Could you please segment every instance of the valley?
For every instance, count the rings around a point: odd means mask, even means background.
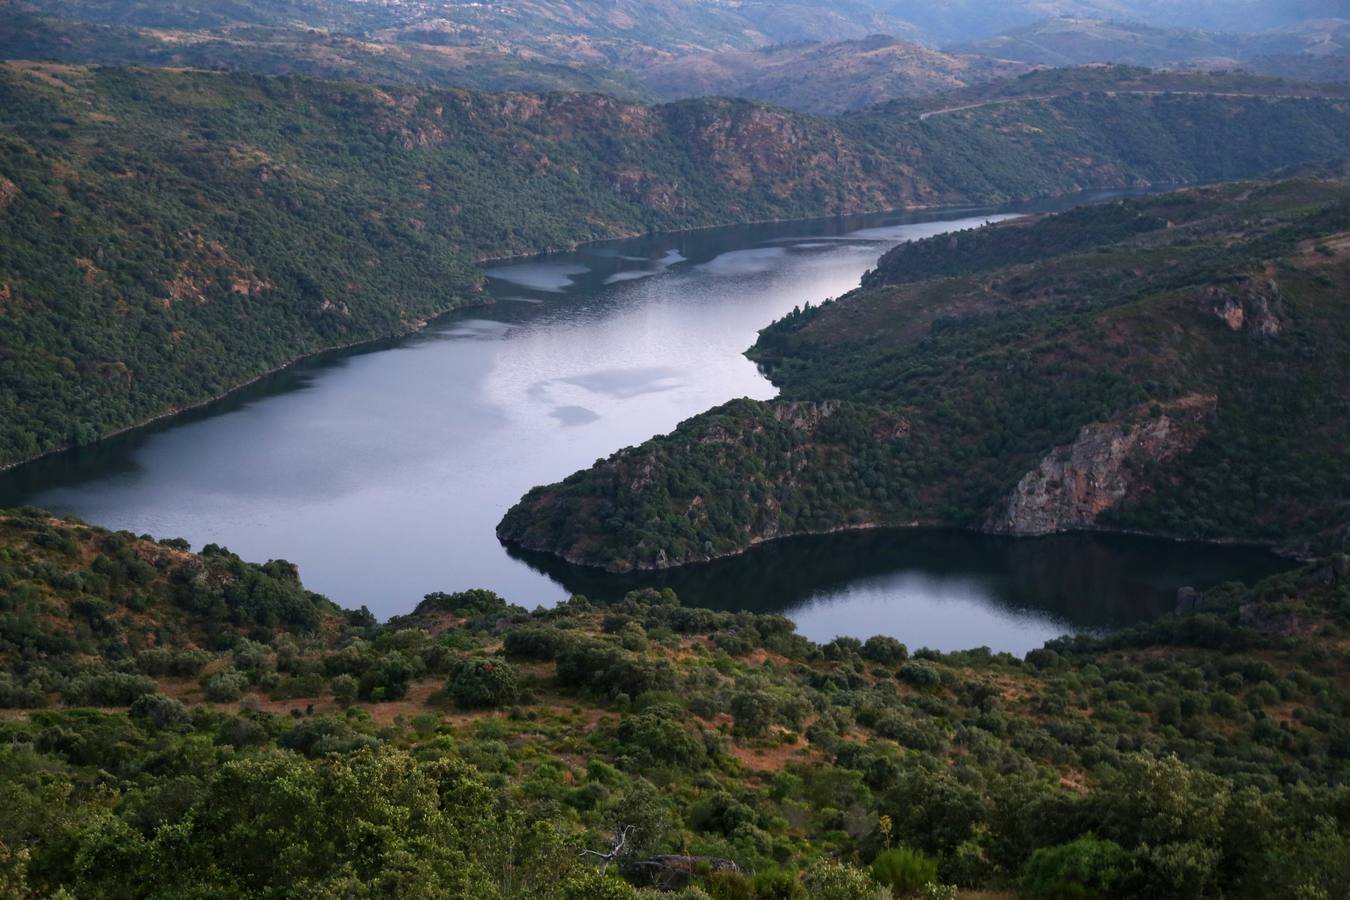
[[[1350,41],[1344,0],[519,0],[0,0],[0,900],[419,897],[470,900],[1333,900],[1350,882]]]
[[[881,526],[954,526],[1028,535],[1098,527],[1190,538],[1268,542],[1299,555],[1340,547],[1350,486],[1332,472],[1345,439],[1344,324],[1346,181],[1342,173],[1270,183],[1240,184],[1123,201],[904,244],[889,252],[853,293],[793,312],[764,330],[750,353],[782,390],[774,401],[737,400],[683,423],[673,433],[616,454],[554,486],[534,490],[506,515],[497,531],[503,539],[616,571],[673,566],[715,558],[782,536]]]
[[[1084,70],[1027,75],[1004,85],[998,95],[1031,98],[916,122],[923,105],[898,101],[829,121],[726,98],[646,106],[588,94],[484,94],[168,70],[73,67],[13,62],[0,69],[0,162],[6,174],[0,250],[0,343],[6,375],[0,387],[0,466],[75,446],[210,400],[311,353],[414,331],[435,315],[481,299],[482,258],[568,248],[585,241],[707,225],[922,206],[996,203],[1086,190],[1233,178],[1337,155],[1350,137],[1350,100],[1342,90],[1291,100],[1283,83],[1243,77],[1152,75],[1135,70]],[[979,92],[941,96],[944,107],[986,98]],[[1110,87],[1163,93],[1104,93]]]

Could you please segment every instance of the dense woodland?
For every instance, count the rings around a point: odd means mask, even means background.
[[[662,884],[684,898],[875,900],[985,889],[1026,897],[1335,897],[1350,874],[1350,709],[1343,644],[1350,631],[1350,565],[1344,556],[1248,587],[1227,584],[1198,599],[1199,610],[1101,639],[1063,638],[1020,659],[979,649],[948,655],[905,645],[901,636],[811,644],[782,617],[683,608],[671,592],[635,592],[616,605],[598,606],[579,596],[553,609],[526,611],[487,591],[428,595],[411,615],[382,624],[307,591],[285,560],[253,565],[214,545],[192,554],[183,542],[104,531],[27,508],[0,516],[0,881],[8,896],[339,896],[638,898],[641,885]]]
[[[683,423],[672,434],[626,450],[557,485],[535,489],[507,514],[498,533],[522,545],[617,570],[673,565],[738,552],[755,542],[789,534],[888,524],[990,527],[1021,479],[1097,423],[1144,429],[1152,422],[1197,435],[1183,449],[1126,459],[1127,491],[1088,520],[1062,526],[1112,527],[1191,538],[1263,540],[1301,554],[1343,547],[1350,483],[1342,461],[1350,436],[1350,319],[1350,185],[1340,169],[1288,180],[1230,185],[1120,201],[908,243],[888,253],[855,293],[794,313],[765,329],[750,354],[782,389],[780,401],[736,401]]]
[[[1280,98],[1289,88],[1277,82],[1195,80],[1197,91],[1240,88],[1241,97],[1099,92],[1117,76],[1135,89],[1148,78],[1134,70],[1034,76],[1019,82],[1030,99],[921,119],[912,108],[884,108],[839,120],[815,119],[734,100],[693,100],[648,108],[592,94],[480,94],[196,72],[10,63],[0,73],[0,466],[98,437],[220,394],[309,352],[403,332],[477,295],[479,258],[570,246],[580,241],[679,227],[958,201],[990,202],[1102,186],[1205,180],[1253,174],[1289,163],[1334,157],[1350,143],[1350,100]]]
[[[1350,88],[1228,74],[1157,73],[1111,65],[975,83],[1023,67],[958,58],[867,34],[958,36],[1030,22],[1035,2],[689,2],[350,3],[343,0],[0,0],[0,108],[0,468],[203,403],[308,354],[409,332],[461,304],[483,302],[481,261],[650,231],[923,205],[986,204],[1100,188],[1136,188],[1282,176],[1084,207],[903,245],[883,257],[858,290],[769,324],[750,353],[783,391],[776,402],[735,401],[526,498],[502,520],[503,539],[590,565],[625,570],[695,563],[789,534],[889,525],[1097,527],[1275,544],[1305,564],[1261,583],[1182,592],[1177,614],[1108,635],[1063,637],[1021,658],[980,648],[949,654],[907,645],[905,634],[811,643],[783,616],[686,608],[670,589],[529,610],[486,590],[430,594],[387,623],[308,590],[290,561],[247,562],[224,547],[111,531],[30,508],[0,511],[0,898],[442,897],[559,900],[948,900],[1208,897],[1331,900],[1350,884],[1350,471],[1350,171]],[[638,71],[685,54],[757,71],[768,46],[805,37],[853,44],[775,49],[786,61],[760,94],[829,112],[904,93],[895,60],[917,59],[945,90],[824,118],[724,97],[645,105]],[[1040,495],[1065,490],[1065,462],[1117,444],[1136,449],[1087,463],[1124,488],[1080,522]],[[1190,5],[1191,24],[1279,25],[1267,3]],[[860,54],[881,51],[875,83],[844,103]],[[1140,16],[1177,15],[1175,2],[1128,0]]]

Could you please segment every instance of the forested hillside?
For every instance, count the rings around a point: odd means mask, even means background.
[[[580,598],[530,613],[487,591],[428,595],[412,615],[381,624],[306,591],[290,563],[247,564],[225,550],[106,531],[29,509],[0,513],[0,882],[7,896],[406,896],[455,898],[861,900],[995,890],[1024,897],[1333,897],[1350,874],[1350,711],[1343,643],[1350,630],[1350,561],[1343,556],[1248,588],[1232,584],[1188,600],[1197,610],[1103,639],[1062,639],[1021,659],[977,649],[948,655],[904,645],[903,636],[811,644],[780,617],[683,608],[671,592],[640,591],[609,607]]]
[[[737,401],[681,424],[674,433],[620,452],[557,485],[535,489],[507,514],[498,531],[503,539],[615,570],[670,566],[730,554],[778,536],[884,525],[949,525],[1028,535],[1083,528],[1117,528],[1189,538],[1263,540],[1297,552],[1346,546],[1350,483],[1342,463],[1350,435],[1350,183],[1342,169],[1278,182],[1243,183],[1123,201],[901,245],[884,257],[856,292],[795,313],[765,329],[749,355],[769,369],[782,397],[772,402]]]
[[[645,107],[591,94],[486,94],[193,72],[10,63],[0,73],[0,466],[97,437],[214,397],[306,353],[402,332],[475,296],[480,278],[473,262],[482,257],[544,250],[650,230],[926,204],[995,201],[1088,188],[1237,177],[1304,160],[1331,158],[1350,144],[1350,100],[1294,98],[1281,82],[1196,80],[1197,94],[1099,93],[1113,72],[1020,81],[1031,100],[1002,89],[997,104],[923,118],[910,106],[885,107],[837,121],[795,115],[743,101],[708,99]],[[1135,90],[1152,83],[1129,71],[1117,74]],[[1098,93],[1075,91],[1081,80]]]

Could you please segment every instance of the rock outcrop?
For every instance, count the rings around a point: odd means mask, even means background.
[[[1192,449],[1205,431],[1205,424],[1215,411],[1216,399],[1213,395],[1190,394],[1156,408],[1143,406],[1121,420],[1084,426],[1072,444],[1056,448],[1020,480],[1007,502],[985,523],[988,531],[1027,536],[1048,534],[1092,526],[1104,512],[1115,507],[1140,488],[1145,468],[1166,462]]]
[[[1279,284],[1274,279],[1250,279],[1232,287],[1211,286],[1202,290],[1202,300],[1232,331],[1243,331],[1264,337],[1272,337],[1280,334],[1284,326],[1280,315],[1283,305]]]

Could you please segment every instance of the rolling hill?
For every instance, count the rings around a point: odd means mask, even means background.
[[[1093,63],[1116,63],[1152,67],[1215,69],[1241,69],[1257,73],[1343,82],[1350,60],[1350,19],[1312,20],[1257,34],[1234,32],[1226,33],[1156,27],[1097,19],[1051,19],[958,48],[959,52],[987,54],[990,58],[1051,66],[1069,66]]]
[[[1030,67],[972,55],[958,56],[931,50],[914,43],[884,36],[874,36],[858,41],[788,45],[753,50],[679,56],[639,69],[636,77],[649,94],[665,99],[705,96],[739,96],[801,111],[825,115],[854,110],[898,98],[952,91],[974,83],[1023,74]]]

